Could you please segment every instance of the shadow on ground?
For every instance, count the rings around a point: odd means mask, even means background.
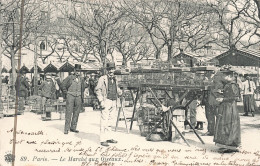
[[[75,134],[75,136],[79,138],[84,140],[84,139],[88,140],[92,142],[94,142],[98,144],[99,144],[100,140],[99,142],[100,136],[99,135],[92,133],[78,132],[80,133]]]

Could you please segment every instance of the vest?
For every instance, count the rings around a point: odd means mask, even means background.
[[[68,89],[68,92],[67,93],[72,95],[75,96],[81,96],[81,82],[80,78],[78,78],[78,82],[76,82],[76,77],[73,81],[72,79],[72,84],[71,85]]]
[[[118,99],[117,98],[117,91],[115,79],[114,78],[112,83],[112,79],[108,78],[108,86],[107,99],[114,100]]]

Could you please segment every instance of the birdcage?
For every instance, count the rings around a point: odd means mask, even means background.
[[[156,124],[160,121],[162,117],[159,110],[154,106],[149,104],[146,104],[139,108],[139,110],[137,112],[137,120],[139,127],[139,131],[140,129],[141,136],[147,136],[147,134],[151,133],[153,128],[154,128]],[[160,131],[161,126],[158,126],[155,131],[160,132]]]

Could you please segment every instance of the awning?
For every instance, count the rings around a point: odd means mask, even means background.
[[[44,71],[44,73],[51,72],[58,72],[59,70],[59,68],[55,65],[51,63],[49,64],[43,69]]]
[[[60,72],[70,72],[74,70],[74,64],[70,62],[67,61],[66,63],[65,61],[64,65],[63,63],[59,69]]]

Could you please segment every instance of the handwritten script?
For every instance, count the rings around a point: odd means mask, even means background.
[[[31,156],[24,154],[18,155],[18,160],[21,162],[48,162],[52,161],[68,163],[76,163],[74,164],[83,166],[92,165],[146,165],[179,166],[223,166],[255,166],[260,165],[260,151],[251,151],[241,150],[240,152],[228,154],[221,154],[216,151],[216,149],[194,147],[180,148],[173,146],[166,149],[164,148],[144,147],[137,145],[125,148],[116,146],[104,147],[96,145],[96,147],[87,145],[83,139],[64,140],[55,138],[47,137],[49,139],[37,139],[34,137],[42,137],[45,133],[42,131],[31,132],[17,131],[17,134],[23,135],[27,135],[27,137],[23,139],[17,139],[15,143],[19,146],[24,146],[31,150]],[[8,144],[12,144],[14,140],[10,139]],[[28,135],[33,135],[33,137],[28,137]],[[13,132],[10,130],[6,132]]]

